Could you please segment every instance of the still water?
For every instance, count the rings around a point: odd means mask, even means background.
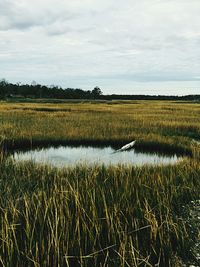
[[[133,149],[126,151],[121,151],[117,152],[111,147],[91,147],[81,146],[77,147],[69,146],[62,146],[55,148],[53,147],[27,151],[25,152],[15,152],[12,157],[16,160],[32,160],[38,163],[45,163],[50,164],[54,166],[73,166],[77,164],[102,164],[109,165],[126,164],[139,165],[149,164],[153,165],[162,164],[172,164],[176,163],[180,158],[175,155],[171,156],[155,154],[143,153],[138,153]]]

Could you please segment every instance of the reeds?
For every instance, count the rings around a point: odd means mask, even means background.
[[[200,138],[200,106],[197,104],[179,103],[160,101],[130,101],[119,103],[72,103],[49,104],[19,103],[0,103],[0,135],[6,136],[5,143],[9,148],[24,147],[31,147],[29,145],[78,143],[87,144],[111,144],[120,146],[133,140],[137,140],[136,147],[139,149],[157,149],[190,154],[192,153],[191,140]]]
[[[17,163],[7,160],[1,164],[0,181],[1,185],[0,194],[0,261],[3,266],[94,266],[157,266],[175,266],[173,260],[175,255],[182,257],[189,257],[189,229],[181,216],[182,205],[199,196],[200,176],[200,168],[197,163],[183,162],[175,166],[145,167],[119,166],[114,167],[96,166],[80,166],[64,169],[56,169],[48,166],[36,165],[30,162],[24,163]]]
[[[155,101],[132,101],[119,103],[72,103],[48,104],[0,103],[0,124],[1,148],[19,148],[37,145],[61,144],[65,143],[94,144],[107,144],[120,145],[136,139],[136,149],[160,149],[166,151],[182,152],[193,155],[193,159],[187,159],[173,166],[142,167],[124,166],[77,166],[72,168],[58,169],[43,165],[36,165],[31,162],[18,163],[1,156],[0,165],[0,266],[12,266],[21,267],[34,266],[41,267],[68,266],[72,267],[81,266],[107,267],[166,266],[182,266],[181,259],[190,257],[190,229],[182,215],[182,206],[192,200],[199,199],[200,185],[199,147],[191,141],[199,138],[200,128],[200,106],[196,104],[190,104]]]

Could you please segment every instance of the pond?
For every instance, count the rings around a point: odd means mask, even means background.
[[[77,164],[100,164],[109,165],[126,164],[130,164],[140,166],[146,164],[154,165],[163,164],[175,164],[182,157],[179,157],[175,154],[171,156],[167,155],[152,153],[154,154],[146,153],[136,152],[134,148],[126,151],[117,151],[113,148],[109,146],[105,147],[79,146],[60,146],[58,147],[54,147],[38,149],[31,150],[23,152],[22,151],[14,152],[12,157],[17,161],[32,160],[38,163],[45,163],[50,164],[54,166],[73,166]]]

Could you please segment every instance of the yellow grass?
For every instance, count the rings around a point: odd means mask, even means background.
[[[137,145],[142,147],[155,146],[173,150],[177,149],[191,151],[192,149],[192,139],[200,137],[200,104],[191,103],[162,101],[133,101],[111,102],[102,103],[89,103],[85,102],[81,103],[62,103],[58,104],[40,103],[0,103],[0,120],[1,124],[0,131],[0,135],[2,139],[16,142],[21,142],[25,141],[30,143],[35,142],[67,142],[76,141],[83,142],[122,144],[134,140],[138,140]]]

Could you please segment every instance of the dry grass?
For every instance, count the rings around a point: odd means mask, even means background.
[[[47,166],[36,165],[31,162],[19,163],[0,157],[0,266],[34,267],[65,266],[123,267],[150,266],[181,266],[182,258],[190,256],[190,229],[182,217],[182,206],[192,200],[199,198],[200,182],[199,147],[192,139],[199,139],[200,127],[200,105],[170,102],[150,101],[131,101],[119,103],[76,103],[48,104],[0,103],[0,132],[1,144],[6,144],[11,147],[22,146],[34,144],[51,144],[67,142],[109,143],[120,144],[136,139],[139,148],[155,148],[193,153],[193,159],[189,159],[173,166],[142,167],[124,166],[107,167],[103,166],[80,166],[64,169],[58,169]]]
[[[57,104],[11,103],[0,103],[0,124],[1,122],[0,134],[1,138],[5,139],[10,145],[17,146],[36,144],[68,143],[72,142],[104,144],[122,144],[137,139],[137,148],[154,148],[191,153],[192,149],[191,144],[191,140],[200,136],[200,104],[192,104],[158,101],[127,101],[120,103],[116,102],[100,103],[65,103]]]
[[[74,168],[60,169],[52,169],[47,166],[40,166],[29,163],[15,163],[8,160],[1,163],[0,181],[1,185],[0,196],[0,259],[2,266],[73,266],[136,266],[174,266],[174,254],[178,257],[190,257],[189,228],[181,216],[182,205],[199,196],[200,177],[200,169],[199,164],[192,162],[186,162],[175,166],[157,167],[126,167],[120,166],[112,167],[96,166],[92,167],[84,166],[78,166]]]

